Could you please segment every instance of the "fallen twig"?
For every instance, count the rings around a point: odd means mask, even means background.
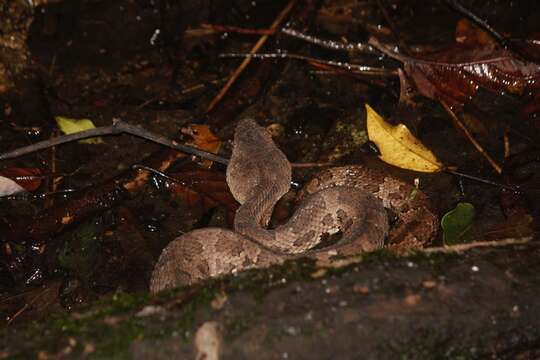
[[[464,6],[457,0],[444,0],[450,7],[461,15],[465,17],[481,29],[489,34],[500,46],[513,52],[518,57],[524,60],[534,62],[538,62],[538,58],[526,51],[523,51],[519,46],[519,42],[515,44],[515,39],[506,37],[491,26],[487,20],[483,19]]]
[[[444,0],[453,9],[469,19],[474,23],[485,31],[489,33],[492,37],[504,47],[507,45],[506,38],[492,27],[491,27],[487,21],[481,18],[472,12],[461,4],[456,0]]]
[[[454,253],[461,252],[477,248],[494,247],[498,247],[516,245],[524,244],[529,242],[533,239],[529,235],[528,237],[514,238],[508,238],[499,240],[489,241],[480,241],[469,243],[463,244],[449,245],[438,247],[431,247],[419,250],[417,250],[423,253]]]
[[[452,245],[437,247],[431,247],[420,249],[416,249],[409,251],[401,249],[397,250],[397,255],[406,257],[415,253],[433,254],[440,253],[458,253],[463,252],[477,248],[500,247],[525,244],[531,241],[533,237],[523,237],[521,238],[510,238],[493,241],[480,241],[471,243]],[[324,260],[318,260],[317,265],[324,268],[343,268],[343,267],[362,262],[366,254],[360,254],[360,255],[334,260],[331,262]],[[394,251],[391,248],[390,251]]]
[[[58,145],[91,137],[99,136],[116,135],[124,133],[143,138],[179,151],[197,156],[201,158],[227,165],[229,160],[215,154],[188,145],[182,144],[151,132],[143,128],[131,125],[121,120],[113,120],[113,125],[100,127],[71,134],[57,137],[32,144],[6,153],[0,154],[0,160],[4,160],[14,158],[40,150],[52,147]],[[325,163],[290,163],[293,168],[325,167],[335,165],[326,161]],[[141,164],[140,168],[144,168]]]
[[[393,21],[381,0],[377,0],[376,2],[378,6],[378,7],[387,23],[389,25],[392,35],[399,45],[400,51],[401,54],[408,55],[410,52],[408,48],[408,47],[402,39],[398,34],[397,27]]]
[[[242,62],[238,67],[231,75],[231,76],[227,82],[217,95],[214,98],[209,105],[207,109],[207,113],[211,111],[227,92],[232,85],[247,66],[251,62],[251,58],[247,57]],[[297,1],[298,0],[291,0],[281,12],[271,25],[269,29],[270,33],[274,33],[281,23],[293,8]],[[256,53],[264,44],[268,40],[269,36],[267,34],[262,36],[252,48],[249,53],[253,54]]]
[[[520,188],[518,186],[514,186],[502,184],[498,182],[493,181],[486,179],[471,175],[456,171],[454,168],[446,168],[444,171],[450,174],[465,178],[497,187],[513,191],[520,191]]]
[[[310,57],[296,54],[282,53],[261,53],[257,54],[245,53],[226,53],[218,55],[221,57],[242,57],[246,58],[269,59],[273,58],[282,59],[292,59],[305,61],[315,66],[324,65],[341,69],[344,69],[356,75],[386,76],[393,77],[398,76],[397,70],[393,69],[374,67],[338,61],[324,60]]]
[[[440,102],[447,113],[451,118],[456,126],[458,126],[464,133],[466,137],[477,150],[490,164],[495,170],[498,174],[502,174],[502,167],[488,154],[465,126],[460,120],[451,108],[447,105],[445,101],[440,100]]]
[[[310,35],[305,34],[301,32],[291,28],[284,28],[280,31],[286,35],[321,47],[326,48],[333,50],[340,50],[350,52],[358,52],[375,53],[379,53],[379,51],[369,44],[365,43],[349,43],[337,41],[321,39]]]
[[[28,146],[17,149],[8,153],[0,154],[0,160],[15,158],[26,154],[61,144],[95,136],[116,135],[126,133],[135,136],[187,153],[226,165],[228,160],[209,152],[183,144],[178,143],[165,137],[152,133],[144,129],[127,123],[121,120],[113,120],[113,125],[100,127],[71,134],[57,137],[39,142]]]
[[[274,31],[270,29],[253,29],[245,28],[234,26],[221,25],[215,24],[208,24],[201,24],[201,29],[208,29],[217,32],[232,32],[240,34],[255,35],[270,35],[274,34]]]

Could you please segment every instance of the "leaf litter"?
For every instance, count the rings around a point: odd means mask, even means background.
[[[193,197],[191,194],[184,197],[187,203],[198,204],[206,202],[208,205],[202,205],[207,208],[210,208],[216,203],[214,198],[216,193],[221,196],[223,189],[223,183],[221,180],[215,181],[212,175],[193,175],[191,179],[189,177],[189,173],[186,172],[187,180],[183,181],[199,181],[201,190],[199,190],[197,195]],[[396,153],[407,158],[409,152],[417,155],[416,152],[410,149],[416,149],[418,139],[412,135],[409,131],[399,130],[407,134],[404,135],[396,130],[392,130],[389,125],[385,127],[384,123],[378,123],[379,129],[378,131],[382,133],[387,133],[394,143],[390,145],[390,149],[396,150]],[[442,165],[438,159],[434,157],[426,156],[424,150],[420,151],[421,156],[419,158],[413,158],[416,160],[405,160],[403,168],[410,169],[418,171],[416,163],[421,163],[420,169],[429,169],[429,171],[440,171]],[[466,98],[469,94],[473,94],[469,88],[465,88],[463,93],[455,92],[455,87],[461,83],[457,82],[453,82],[448,91],[445,92],[445,87],[437,83],[435,84],[427,85],[426,89],[430,86],[434,86],[433,93],[435,98],[442,94],[442,97],[446,96],[455,99],[461,99]],[[416,61],[417,69],[410,70],[414,72],[417,70],[420,72],[426,70],[423,66],[427,64],[437,70],[433,72],[438,78],[444,78],[445,74],[451,77],[458,75],[457,66],[452,70],[442,69],[447,72],[441,72],[442,70],[433,63],[422,63],[419,56],[417,63]],[[498,67],[508,72],[509,67],[501,60],[501,62],[493,61],[493,66],[489,65],[488,69],[492,70]],[[379,99],[380,98],[366,95],[366,103],[374,104],[373,100]],[[504,89],[511,91],[516,90],[520,90],[520,86],[514,86]],[[210,196],[204,192],[216,192]],[[434,78],[428,78],[429,81],[435,81]],[[420,74],[415,79],[421,79]],[[489,58],[483,58],[480,60],[484,61]],[[448,208],[447,206],[443,205],[444,210]],[[214,151],[218,150],[214,147],[213,147]],[[196,186],[190,184],[192,188]],[[429,152],[432,152],[428,149],[425,149]],[[427,89],[424,93],[428,93]],[[458,95],[454,96],[454,92]],[[196,177],[200,176],[200,180]],[[489,82],[484,82],[489,85]],[[473,76],[468,74],[467,76]],[[479,82],[477,82],[483,84],[485,83]],[[410,144],[415,144],[414,146]]]

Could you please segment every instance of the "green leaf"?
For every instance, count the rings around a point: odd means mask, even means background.
[[[56,116],[55,119],[59,127],[62,132],[68,135],[70,134],[95,128],[95,126],[91,120],[87,119],[76,119],[68,118],[60,116]],[[77,141],[80,143],[91,144],[99,144],[104,142],[100,137],[93,137],[86,139]]]
[[[458,203],[455,208],[444,215],[441,221],[441,226],[443,230],[443,240],[445,245],[450,245],[458,243],[466,243],[472,241],[472,226],[475,213],[475,209],[473,205],[469,203]]]

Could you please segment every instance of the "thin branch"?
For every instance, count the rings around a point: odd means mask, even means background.
[[[490,164],[495,170],[498,174],[502,174],[502,168],[483,148],[466,127],[459,119],[452,109],[447,105],[445,101],[440,100],[440,102],[447,113],[451,118],[456,125],[463,131],[466,137],[472,144],[477,150]]]
[[[253,35],[273,35],[274,31],[270,29],[253,29],[245,28],[234,26],[211,24],[204,23],[200,25],[202,29],[208,29],[217,32],[232,32],[240,34]]]
[[[175,178],[170,176],[163,172],[148,166],[141,164],[135,164],[131,166],[131,168],[137,170],[137,169],[141,169],[150,172],[159,176],[165,179],[173,182],[182,184],[182,182]]]
[[[456,171],[450,168],[446,168],[444,171],[453,175],[454,175],[469,179],[479,182],[502,188],[513,191],[520,191],[519,187],[502,184],[497,182],[482,178],[476,176],[463,173]]]
[[[423,253],[454,253],[461,252],[476,248],[495,247],[518,245],[525,244],[531,241],[533,237],[529,237],[515,238],[508,238],[499,240],[491,241],[479,241],[465,244],[461,244],[451,245],[439,247],[433,247],[417,250]]]
[[[368,44],[357,42],[359,43],[349,43],[337,41],[321,39],[310,35],[308,35],[291,28],[284,28],[280,31],[286,35],[321,47],[333,50],[340,51],[340,50],[350,52],[360,52],[378,54],[379,52],[372,46]]]
[[[474,23],[487,32],[494,38],[504,47],[506,47],[506,41],[505,37],[489,25],[487,21],[481,18],[465,7],[456,0],[445,0],[448,5],[455,10],[472,21]]]
[[[226,93],[243,71],[249,64],[252,58],[246,57],[238,67],[231,75],[231,76],[227,82],[217,95],[216,95],[207,108],[207,112],[211,111],[223,97]],[[274,21],[269,29],[273,34],[281,23],[290,12],[298,0],[291,0]],[[258,52],[268,39],[270,35],[263,35],[252,48],[250,51],[251,54]]]
[[[26,154],[61,144],[95,136],[116,135],[126,133],[135,136],[187,153],[220,163],[227,165],[228,160],[209,152],[186,145],[178,143],[167,138],[150,132],[142,128],[131,125],[120,120],[114,120],[113,125],[109,126],[100,127],[71,134],[57,137],[39,142],[28,146],[17,149],[8,153],[0,154],[0,160],[15,158]]]
[[[335,164],[330,162],[326,162],[322,163],[310,162],[312,163],[291,163],[291,167],[296,168],[307,168],[322,167],[326,167],[335,166]]]
[[[370,45],[379,52],[383,54],[392,59],[405,63],[409,57],[404,54],[394,51],[394,49],[390,49],[387,45],[381,43],[376,37],[372,36],[371,36],[368,41],[369,45]]]
[[[378,6],[378,7],[390,28],[392,35],[399,45],[400,49],[400,52],[404,53],[406,55],[410,53],[408,49],[408,47],[404,42],[400,36],[398,36],[397,27],[394,22],[393,22],[384,5],[381,0],[377,0],[376,2]]]
[[[225,53],[218,56],[223,57],[241,57],[263,59],[267,59],[271,58],[278,59],[294,59],[308,62],[313,65],[325,65],[349,71],[355,74],[364,75],[394,77],[398,75],[396,69],[379,68],[345,62],[326,60],[295,54],[283,53],[261,53],[257,54],[241,53]]]
[[[100,127],[71,134],[57,137],[32,144],[6,153],[0,154],[0,161],[14,158],[54,146],[91,137],[99,136],[118,135],[124,133],[139,137],[177,150],[197,156],[201,158],[227,165],[229,160],[215,154],[190,146],[184,144],[180,144],[163,136],[155,134],[142,128],[134,126],[120,120],[113,120],[113,125]],[[334,164],[328,163],[291,163],[292,168],[326,167]],[[25,180],[31,176],[24,176]],[[143,168],[142,164],[137,167]],[[160,175],[166,177],[165,173]],[[42,178],[42,175],[37,177]],[[36,176],[31,177],[36,178]]]
[[[10,152],[0,154],[0,160],[15,158],[20,156],[57,145],[90,137],[109,135],[115,135],[121,132],[113,126],[104,126],[67,135],[60,136],[39,142],[28,146],[22,147]]]
[[[480,28],[486,32],[495,39],[499,45],[506,49],[511,51],[521,60],[538,63],[538,58],[528,51],[520,48],[519,43],[515,44],[515,39],[509,38],[499,32],[489,25],[488,21],[481,18],[464,6],[457,0],[445,0],[448,5],[453,9],[463,16],[467,18]]]

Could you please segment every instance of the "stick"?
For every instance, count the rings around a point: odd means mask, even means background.
[[[326,48],[333,50],[339,50],[351,52],[358,52],[375,53],[379,53],[373,46],[363,43],[349,43],[337,41],[321,39],[310,35],[308,35],[291,28],[284,28],[280,31],[286,35],[321,47]]]
[[[377,0],[376,2],[380,11],[381,11],[385,20],[389,26],[392,34],[394,38],[397,42],[399,45],[400,49],[400,53],[406,55],[410,54],[408,47],[404,42],[398,35],[397,28],[395,24],[392,20],[387,11],[385,6],[384,5],[381,0]]]
[[[445,0],[448,5],[455,10],[472,21],[474,23],[487,32],[498,42],[504,47],[506,47],[506,41],[505,37],[489,25],[487,21],[481,18],[462,5],[456,0]]]
[[[450,174],[462,177],[473,180],[479,182],[502,188],[513,191],[520,191],[519,187],[517,186],[512,186],[503,184],[493,181],[486,179],[481,178],[476,176],[463,173],[456,171],[451,168],[445,168],[444,171]]]
[[[315,66],[320,65],[325,65],[349,71],[355,74],[375,76],[383,76],[394,77],[398,75],[397,70],[384,68],[366,66],[352,63],[328,60],[324,60],[306,56],[296,54],[282,53],[260,53],[256,54],[246,53],[225,53],[218,56],[221,57],[239,57],[263,59],[273,58],[282,59],[292,59],[305,61]]]
[[[67,135],[60,136],[32,144],[6,153],[0,154],[0,161],[15,158],[30,153],[65,143],[96,136],[118,135],[124,133],[139,137],[165,146],[209,160],[228,165],[229,160],[215,154],[187,145],[178,143],[163,136],[155,134],[142,128],[131,125],[121,120],[115,119],[112,126],[104,126]],[[326,167],[334,165],[331,163],[291,163],[292,168]]]
[[[232,85],[247,66],[251,62],[251,58],[247,57],[242,62],[238,67],[231,75],[231,76],[227,82],[217,95],[216,95],[207,108],[207,112],[210,112],[223,97],[227,92]],[[297,0],[291,0],[274,21],[269,29],[273,34],[277,28],[292,9],[295,4],[296,4]],[[265,43],[268,39],[270,35],[263,35],[252,48],[250,51],[250,55],[256,53]]]
[[[186,145],[178,143],[167,138],[150,132],[144,129],[129,124],[120,120],[113,120],[113,125],[100,127],[46,140],[24,147],[20,148],[8,153],[0,154],[0,160],[10,159],[53,146],[69,142],[91,137],[109,135],[117,135],[125,133],[145,139],[177,150],[204,158],[213,161],[227,165],[228,160],[209,152]]]
[[[498,247],[514,245],[518,245],[527,243],[531,241],[533,237],[529,237],[515,238],[508,238],[499,240],[491,241],[480,241],[471,243],[451,245],[439,247],[432,247],[419,250],[420,252],[425,253],[454,253],[461,252],[476,248],[493,247]]]
[[[444,100],[440,100],[440,102],[448,114],[454,122],[464,133],[467,139],[468,139],[481,155],[485,157],[486,159],[499,175],[502,173],[502,168],[483,148],[473,136],[452,110],[446,103]]]
[[[234,26],[230,26],[215,24],[208,24],[204,23],[200,25],[202,29],[208,29],[212,30],[216,32],[233,32],[241,34],[254,35],[271,35],[275,32],[270,29],[253,29],[245,28]]]

